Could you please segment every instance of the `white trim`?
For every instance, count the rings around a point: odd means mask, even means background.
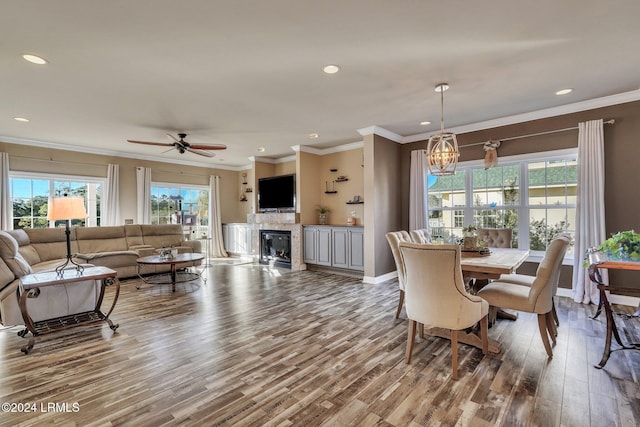
[[[183,184],[179,183],[171,182],[151,181],[151,187],[161,187],[163,186],[168,188],[191,189],[205,191],[209,192],[209,185],[187,184]]]
[[[376,125],[367,127],[356,130],[363,136],[365,136],[373,134],[378,135],[398,143],[404,143],[405,138],[391,131]]]
[[[348,143],[332,147],[321,149],[315,148],[310,146],[298,145],[290,147],[295,151],[298,152],[304,152],[321,156],[341,152],[362,148],[364,147],[364,141],[355,141],[357,142]]]
[[[446,129],[447,131],[458,134],[471,132],[504,126],[568,114],[599,108],[631,102],[640,100],[640,90],[636,90],[619,94],[564,105],[505,117]],[[434,132],[424,133],[402,137],[400,143],[410,143],[425,140],[439,131],[432,131]]]
[[[51,173],[16,171],[9,171],[10,178],[39,179],[43,179],[59,181],[63,181],[67,180],[74,181],[82,181],[88,183],[99,183],[105,186],[107,178],[105,177],[100,177],[80,175],[59,174]]]
[[[636,297],[629,296],[616,294],[610,294],[608,298],[612,304],[616,304],[629,306],[634,308],[639,306],[640,302],[640,298]],[[566,297],[573,299],[572,290],[565,288],[558,288],[556,294],[557,296]],[[601,315],[604,316],[604,314]]]
[[[380,276],[364,276],[362,281],[364,282],[362,283],[373,284],[378,284],[398,277],[397,271],[393,271]]]

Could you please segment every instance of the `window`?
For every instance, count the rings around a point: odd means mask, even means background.
[[[542,254],[551,240],[561,233],[573,234],[575,229],[577,182],[577,165],[576,154],[572,151],[557,153],[537,153],[536,157],[502,158],[499,166],[488,169],[470,162],[466,165],[460,164],[455,175],[435,177],[430,176],[427,182],[428,191],[429,223],[433,238],[454,242],[462,238],[462,227],[473,224],[477,227],[509,228],[513,230],[512,246],[531,249],[533,255]]]
[[[151,224],[182,224],[185,228],[185,232],[194,235],[199,236],[204,233],[209,234],[208,229],[208,216],[209,188],[205,186],[190,186],[182,184],[152,183],[151,190]]]
[[[61,197],[65,195],[84,197],[88,216],[86,219],[72,219],[71,224],[77,226],[100,226],[100,201],[104,180],[99,178],[75,176],[71,177],[59,175],[12,172],[10,176],[10,180],[13,210],[13,229],[28,228],[45,228],[63,225],[64,221],[51,222],[47,220],[48,197]]]

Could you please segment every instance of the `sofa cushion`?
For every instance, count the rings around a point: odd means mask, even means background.
[[[143,231],[144,244],[150,245],[156,248],[175,246],[180,246],[184,240],[184,232],[182,226],[178,224],[164,224],[162,225],[141,225],[142,233]]]
[[[41,261],[45,261],[58,259],[66,257],[67,253],[65,227],[59,227],[57,228],[46,228],[24,229],[28,235],[32,246],[36,250]],[[70,240],[71,240],[71,254],[78,252],[78,248],[75,235],[76,228],[71,228]]]
[[[128,248],[124,233],[124,226],[104,226],[102,227],[83,227],[76,229],[76,236],[78,240],[78,252],[83,254],[94,253],[120,251],[126,251]]]
[[[32,246],[28,235],[24,229],[17,229],[15,230],[7,230],[8,233],[17,241],[18,245],[18,251],[29,264],[33,266],[35,264],[41,262],[40,256],[34,247]]]
[[[143,236],[142,229],[140,224],[127,224],[129,225],[124,225],[125,237],[129,248],[138,247],[144,245],[144,241]]]
[[[114,269],[121,267],[132,266],[136,266],[136,260],[140,257],[137,251],[111,251],[109,252],[105,252],[82,254],[78,254],[77,258],[87,263],[98,266],[102,266]]]
[[[1,257],[0,260],[0,291],[10,284],[15,280],[15,275],[7,265]]]
[[[17,278],[21,277],[26,274],[30,274],[32,270],[29,264],[18,251],[18,243],[11,235],[4,231],[0,231],[0,256]]]

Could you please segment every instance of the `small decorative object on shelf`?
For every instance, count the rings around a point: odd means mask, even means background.
[[[325,181],[325,194],[333,194],[338,192],[335,189],[335,181],[332,181],[332,187],[330,191],[329,188],[328,181]]]
[[[344,182],[348,181],[348,178],[345,176],[338,176],[335,181],[336,182]]]
[[[247,183],[247,178],[246,180],[247,174],[248,173],[244,172],[242,174],[243,180],[242,185],[246,185]]]
[[[363,204],[364,202],[359,195],[355,195],[352,200],[347,201],[347,204]]]
[[[252,188],[250,187],[246,187],[248,188],[244,191],[247,193],[251,193],[252,192]]]
[[[242,202],[246,202],[247,201],[247,197],[246,196],[243,192],[240,197],[240,201]]]

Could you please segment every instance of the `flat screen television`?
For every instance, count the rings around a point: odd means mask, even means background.
[[[260,212],[277,211],[295,211],[296,205],[296,191],[295,174],[291,174],[258,179],[258,208]]]

